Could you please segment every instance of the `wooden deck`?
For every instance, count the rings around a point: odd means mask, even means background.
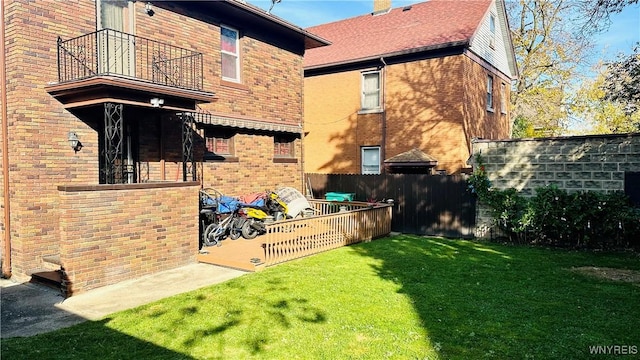
[[[304,218],[281,221],[266,225],[267,233],[250,240],[240,238],[236,240],[226,239],[221,242],[219,246],[206,247],[202,249],[208,253],[199,253],[196,259],[200,262],[254,272],[269,266],[364,241],[369,241],[389,234],[391,226],[392,205],[386,204],[373,204],[357,202],[333,202],[317,200],[311,202],[317,215]]]
[[[220,242],[220,246],[216,246],[204,247],[202,250],[209,253],[199,253],[196,259],[200,262],[217,265],[251,272],[258,271],[264,267],[265,258],[263,244],[260,237],[249,240],[242,238],[235,240],[226,239]]]

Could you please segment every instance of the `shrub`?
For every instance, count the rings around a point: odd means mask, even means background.
[[[511,241],[575,248],[610,249],[631,248],[640,249],[640,209],[634,208],[625,194],[621,192],[604,193],[584,191],[571,194],[555,186],[537,188],[535,196],[528,200],[515,189],[511,188],[503,190],[492,188],[481,158],[477,157],[478,167],[468,179],[469,188],[478,198],[479,202],[488,207],[494,223]]]

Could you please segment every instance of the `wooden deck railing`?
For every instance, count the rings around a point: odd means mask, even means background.
[[[265,254],[264,265],[269,266],[344,246],[385,236],[391,232],[392,205],[379,203],[373,204],[358,202],[333,202],[318,200],[309,200],[317,215],[308,217],[283,221],[267,225],[267,233],[261,236]]]

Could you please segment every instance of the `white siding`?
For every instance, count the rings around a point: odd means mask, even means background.
[[[504,73],[513,78],[515,74],[509,69],[509,56],[506,49],[509,44],[507,24],[506,24],[501,11],[498,11],[495,0],[491,6],[489,11],[486,15],[472,41],[470,49],[475,53]],[[490,47],[491,32],[490,31],[490,13],[495,17],[495,39],[493,48]]]

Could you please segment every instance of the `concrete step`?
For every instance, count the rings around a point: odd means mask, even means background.
[[[56,270],[40,269],[42,270],[37,270],[32,273],[30,282],[39,284],[43,285],[57,289],[62,289],[62,273],[60,270]]]
[[[45,269],[53,271],[60,270],[61,268],[61,264],[60,257],[57,253],[52,255],[42,256],[44,270]]]

